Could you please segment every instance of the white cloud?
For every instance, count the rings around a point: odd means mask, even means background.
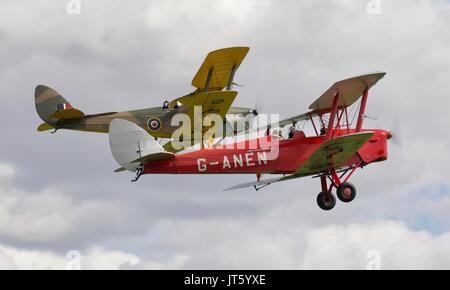
[[[158,234],[163,236],[161,243],[169,243],[179,254],[183,253],[191,258],[186,261],[184,268],[202,269],[206,267],[216,269],[318,269],[366,269],[373,258],[369,254],[374,252],[380,254],[380,269],[450,269],[450,232],[434,235],[426,231],[414,231],[403,222],[399,221],[381,220],[365,223],[351,223],[346,225],[332,224],[328,226],[310,227],[294,227],[282,224],[280,219],[274,220],[262,220],[258,222],[244,222],[240,224],[225,221],[220,225],[220,232],[212,230],[218,225],[213,221],[199,221],[195,223],[183,222],[166,223],[165,231]],[[175,241],[174,236],[184,236],[183,240]],[[201,236],[203,241],[199,242],[195,236]]]
[[[72,197],[66,193],[64,188],[53,188],[51,187],[34,192],[30,192],[14,188],[11,184],[11,179],[15,176],[13,167],[2,164],[0,164],[0,176],[7,177],[0,181],[0,236],[5,238],[23,242],[48,243],[73,236],[84,232],[95,231],[95,227],[101,227],[110,228],[109,224],[116,222],[124,212],[117,204],[104,200],[98,201],[93,200],[81,202],[74,201]]]
[[[199,229],[196,234],[202,233],[202,243],[198,244],[195,234],[187,235],[187,231],[192,229],[192,223],[181,223],[169,225],[165,238],[169,238],[171,246],[176,243],[176,252],[167,257],[151,260],[121,251],[107,250],[97,247],[81,252],[79,262],[75,262],[82,269],[183,269],[187,268],[242,269],[366,269],[373,258],[370,253],[379,253],[380,269],[450,269],[450,232],[434,235],[426,231],[415,231],[407,227],[403,222],[383,220],[367,223],[368,224],[357,223],[346,225],[332,225],[319,228],[289,229],[273,229],[272,235],[261,235],[262,230],[269,230],[262,222],[244,232],[240,225],[229,223],[222,226],[222,234],[216,237],[207,234],[216,225],[212,222],[200,222],[195,225]],[[72,265],[75,259],[49,251],[23,250],[0,245],[0,269],[66,269]],[[172,239],[174,231],[186,238],[180,240]],[[225,237],[228,243],[218,242]]]
[[[370,260],[366,255],[371,251],[376,251],[380,253],[381,269],[450,269],[450,232],[445,233],[435,236],[425,231],[414,231],[408,228],[403,222],[385,221],[377,221],[369,224],[353,224],[345,226],[335,225],[311,231],[306,240],[305,256],[301,264],[301,268],[315,269],[320,268],[331,269],[365,269]]]
[[[8,179],[12,177],[15,173],[15,171],[13,167],[11,165],[5,164],[0,163],[0,180],[4,179]]]
[[[0,248],[0,269],[4,270],[5,269],[13,270],[17,269],[17,268],[13,260],[10,256],[5,253],[4,253],[3,249]]]
[[[86,270],[91,269],[98,269],[115,270],[123,268],[135,267],[143,263],[150,265],[156,268],[161,268],[161,266],[153,263],[143,261],[137,256],[118,251],[110,251],[97,247],[91,249],[85,253],[80,253],[79,259],[73,256],[59,255],[49,251],[26,250],[22,250],[10,247],[0,246],[0,269],[57,269],[61,270],[68,269],[82,269]]]

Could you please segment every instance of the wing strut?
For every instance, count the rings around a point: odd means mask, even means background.
[[[226,88],[227,90],[231,90],[233,85],[233,82],[236,70],[237,70],[237,66],[235,63],[232,68],[230,76],[229,81]]]
[[[333,99],[332,107],[329,120],[328,127],[326,135],[326,140],[327,140],[331,139],[333,130],[334,122],[337,110],[338,101],[339,97],[339,93],[337,91]]]
[[[135,178],[130,182],[137,182],[143,173],[144,171],[144,167],[142,161],[136,171],[136,175]],[[142,156],[142,152],[140,144],[140,143],[139,139],[137,143],[138,145],[138,149],[137,153],[138,153],[141,160]]]
[[[361,131],[364,118],[365,110],[367,102],[368,96],[368,91],[367,87],[364,91],[362,99],[357,123],[355,132],[357,133]]]
[[[214,68],[212,66],[209,70],[207,78],[205,85],[205,92],[208,92],[211,81]]]

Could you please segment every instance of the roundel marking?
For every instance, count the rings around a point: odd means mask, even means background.
[[[224,99],[217,99],[211,102],[214,104],[220,104],[224,102]]]
[[[160,130],[161,128],[161,124],[162,124],[160,119],[155,117],[154,117],[147,119],[147,126],[151,131],[156,132]]]

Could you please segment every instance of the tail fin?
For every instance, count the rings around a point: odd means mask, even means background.
[[[165,151],[155,139],[139,126],[131,122],[121,119],[113,119],[109,128],[109,141],[112,154],[115,160],[125,169],[132,171],[136,171],[140,164],[160,160],[166,160],[172,158],[174,154]]]
[[[52,128],[59,120],[70,119],[76,119],[84,117],[84,113],[78,109],[74,109],[72,105],[63,97],[56,91],[49,87],[42,85],[38,85],[35,90],[35,100],[36,110],[39,116],[45,123],[40,126],[38,130],[42,131],[48,128]]]

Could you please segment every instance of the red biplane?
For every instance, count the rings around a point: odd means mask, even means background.
[[[336,199],[332,192],[334,188],[338,198],[343,202],[349,203],[356,197],[356,189],[348,180],[356,170],[372,163],[387,160],[387,140],[391,138],[391,132],[380,129],[363,129],[363,124],[369,89],[385,76],[384,72],[376,72],[336,82],[309,107],[310,112],[278,122],[280,128],[291,125],[288,138],[283,138],[278,134],[270,134],[271,126],[268,126],[266,136],[223,145],[175,154],[165,151],[155,139],[137,125],[121,119],[114,119],[110,126],[110,145],[113,156],[122,167],[119,171],[125,169],[138,172],[135,181],[143,174],[256,174],[256,181],[231,187],[227,190],[249,187],[253,187],[257,190],[274,183],[312,175],[321,179],[321,191],[317,197],[318,206],[324,210],[330,210],[336,205]],[[348,108],[361,98],[356,125],[351,127]],[[315,132],[314,136],[306,136],[304,132],[296,129],[296,124],[301,121],[310,122]],[[261,179],[262,174],[280,174],[277,178]]]

